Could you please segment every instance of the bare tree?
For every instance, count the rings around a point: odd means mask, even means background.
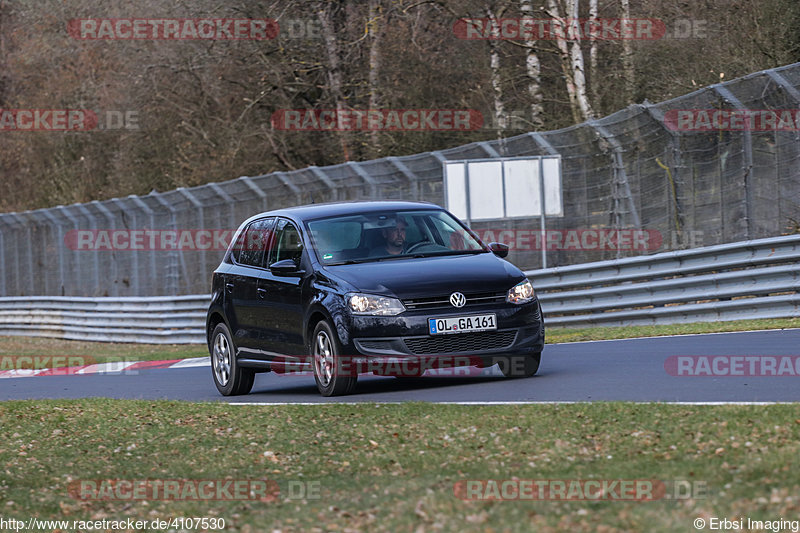
[[[551,17],[558,20],[567,31],[557,33],[556,42],[560,53],[564,75],[571,106],[573,117],[576,123],[594,118],[594,111],[587,97],[585,71],[583,53],[581,48],[580,29],[576,27],[578,18],[578,0],[566,0],[565,16],[561,14],[561,10],[556,0],[548,0],[548,10]],[[567,41],[568,37],[571,41],[571,45]]]
[[[504,8],[501,7],[495,14],[495,9],[491,6],[486,6],[486,12],[488,21],[491,25],[491,35],[493,38],[489,39],[490,69],[490,76],[493,93],[493,107],[495,123],[498,129],[498,138],[502,138],[503,132],[508,127],[508,122],[503,101],[502,80],[500,69],[500,43],[497,39],[499,36],[499,25],[498,18],[503,16]]]
[[[379,95],[380,87],[381,53],[381,44],[383,33],[384,22],[383,17],[383,7],[380,0],[370,0],[367,25],[367,33],[370,39],[369,48],[369,69],[368,74],[369,100],[368,109],[378,109],[381,104]],[[370,132],[371,140],[371,148],[374,155],[378,155],[380,152],[379,133],[376,129]]]
[[[337,119],[341,126],[341,118],[346,107],[342,83],[342,71],[339,46],[334,18],[338,3],[332,2],[326,2],[318,12],[322,30],[327,60],[328,89],[334,102],[337,113]],[[345,132],[340,132],[340,140],[344,159],[349,161],[350,155]]]
[[[598,7],[598,0],[589,0],[589,26],[591,29],[591,33],[589,37],[590,43],[589,64],[590,62],[589,73],[589,81],[594,101],[596,104],[598,100],[598,47],[596,31],[598,22],[598,16],[599,12]]]
[[[632,42],[628,39],[622,39],[622,54],[623,76],[625,91],[626,103],[633,103],[635,95],[635,88],[634,55]],[[621,18],[627,20],[631,18],[630,9],[630,0],[621,0]]]
[[[527,34],[524,43],[526,50],[526,71],[528,79],[528,92],[531,100],[530,107],[530,118],[531,124],[534,130],[541,130],[544,124],[543,115],[541,81],[541,66],[536,47],[536,41]],[[530,0],[520,0],[520,10],[524,18],[533,18],[534,11],[532,1]]]

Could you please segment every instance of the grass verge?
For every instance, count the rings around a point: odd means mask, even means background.
[[[0,404],[0,423],[5,437],[0,443],[0,515],[24,520],[29,516],[74,520],[224,517],[227,531],[396,531],[692,531],[695,518],[726,517],[768,520],[797,518],[800,509],[800,480],[796,471],[800,450],[800,406],[689,406],[613,403],[511,406],[462,406],[421,404],[234,407],[227,404],[97,400],[8,402]],[[615,501],[464,501],[454,496],[454,483],[462,480],[511,479],[564,480],[676,480],[707,485],[706,493],[680,501],[627,502]],[[69,482],[84,479],[216,479],[275,480],[282,491],[275,501],[81,501],[68,495]],[[288,486],[301,481],[319,488],[319,498],[292,498]]]
[[[44,357],[53,356],[74,356],[79,359],[83,358],[90,363],[99,363],[124,360],[135,361],[166,360],[208,356],[208,351],[205,345],[165,345],[122,343],[88,342],[37,337],[4,336],[0,338],[0,356],[40,356]],[[50,368],[52,360],[41,359],[41,367]],[[55,359],[56,363],[64,359]]]
[[[784,319],[762,319],[714,322],[703,322],[680,324],[615,327],[575,328],[548,328],[547,333],[547,343],[558,343],[582,341],[619,339],[658,336],[746,331],[772,329],[800,328],[800,317]]]

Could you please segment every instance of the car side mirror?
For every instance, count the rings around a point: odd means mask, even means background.
[[[488,246],[491,251],[497,256],[501,258],[507,257],[509,250],[509,246],[503,243],[495,242],[491,242]]]
[[[278,276],[301,276],[305,274],[304,270],[299,269],[298,265],[291,259],[285,259],[271,264],[269,267],[270,272]]]

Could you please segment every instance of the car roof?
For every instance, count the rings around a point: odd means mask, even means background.
[[[246,222],[267,216],[282,216],[299,221],[309,220],[324,217],[357,214],[384,210],[443,209],[438,205],[427,202],[395,201],[357,201],[353,202],[342,202],[315,204],[291,207],[260,213],[249,218]]]

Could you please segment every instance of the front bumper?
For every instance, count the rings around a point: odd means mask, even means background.
[[[343,353],[366,358],[399,358],[473,356],[479,359],[492,359],[487,356],[540,352],[544,344],[544,329],[540,306],[537,299],[528,304],[517,306],[510,304],[471,307],[468,311],[461,309],[448,309],[408,311],[394,317],[350,316],[346,329],[349,334],[348,339],[342,339]],[[494,313],[497,319],[498,330],[442,335],[429,335],[427,319],[476,315]]]

